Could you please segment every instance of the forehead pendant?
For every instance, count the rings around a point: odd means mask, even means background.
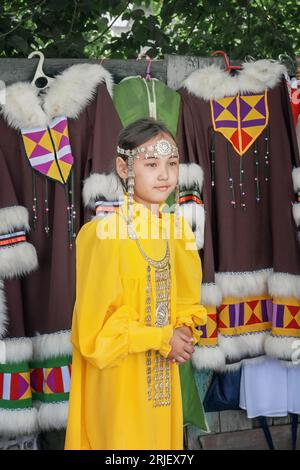
[[[156,143],[154,147],[158,154],[158,155],[165,156],[170,155],[172,152],[172,148],[170,143],[165,139],[161,139]]]

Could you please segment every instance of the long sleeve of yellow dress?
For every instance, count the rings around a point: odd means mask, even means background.
[[[169,344],[173,330],[171,325],[161,328],[145,326],[137,320],[140,316],[130,305],[122,304],[123,294],[123,287],[120,276],[120,261],[119,252],[120,242],[114,238],[98,239],[97,234],[97,222],[91,222],[84,226],[77,237],[76,246],[76,270],[77,274],[76,285],[76,302],[73,320],[72,341],[85,359],[95,367],[102,369],[116,365],[129,354],[142,352],[150,349],[158,350],[166,358],[171,348]]]
[[[183,326],[187,326],[191,328],[194,340],[194,344],[198,342],[202,333],[195,327],[206,324],[207,318],[207,311],[201,304],[201,293],[202,273],[201,260],[196,245],[195,237],[188,222],[182,217],[180,226],[183,231],[183,236],[178,239],[175,244],[175,268],[177,283],[176,312],[176,321],[175,328]]]

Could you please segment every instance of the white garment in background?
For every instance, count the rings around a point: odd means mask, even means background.
[[[240,408],[246,410],[248,418],[254,418],[259,416],[274,417],[280,417],[287,416],[288,413],[293,413],[300,414],[300,366],[287,367],[275,358],[266,357],[260,362],[256,363],[246,362],[242,366],[240,393]]]

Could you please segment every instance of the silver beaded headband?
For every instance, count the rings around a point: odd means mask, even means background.
[[[128,177],[127,181],[128,197],[128,205],[127,226],[130,239],[136,239],[137,236],[133,228],[133,216],[134,188],[135,184],[134,180],[135,176],[133,169],[134,162],[134,158],[138,159],[142,156],[138,154],[143,154],[144,159],[155,158],[175,157],[179,158],[178,148],[174,145],[171,145],[169,141],[165,139],[161,139],[153,145],[145,146],[143,145],[131,150],[117,146],[117,151],[119,155],[126,155],[128,158]],[[177,183],[175,193],[175,210],[176,230],[179,230],[179,183]]]
[[[162,139],[158,141],[153,145],[145,146],[141,146],[131,150],[122,148],[118,146],[117,149],[118,154],[123,155],[130,157],[134,157],[138,159],[142,156],[138,154],[143,154],[144,159],[152,158],[156,158],[173,157],[179,158],[178,146],[172,145],[167,139]]]

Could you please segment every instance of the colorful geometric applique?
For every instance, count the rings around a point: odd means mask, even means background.
[[[7,372],[0,372],[0,408],[17,408],[30,406],[32,397],[31,393],[30,380],[30,375],[29,371],[25,372],[8,372],[9,366],[10,365],[6,365]],[[12,364],[12,368],[16,367]]]
[[[218,308],[219,316],[219,331],[226,335],[233,335],[231,336],[242,334],[262,331],[271,329],[272,309],[272,300],[268,299],[248,299],[247,301],[239,303],[225,303]]]
[[[207,315],[207,322],[204,326],[199,326],[198,329],[202,332],[202,336],[200,338],[199,342],[199,346],[216,346],[217,344],[217,334],[218,330],[217,321],[217,317],[216,308],[214,307],[207,307],[206,305]]]
[[[267,96],[267,90],[262,94],[252,94],[238,95],[234,97],[227,97],[210,101],[211,109],[211,115],[213,126],[215,131],[221,133],[231,144],[236,152],[241,156],[246,152],[263,131],[268,124],[269,116]]]
[[[67,357],[53,358],[54,359],[45,361],[44,364],[40,363],[32,364],[30,376],[33,399],[48,402],[52,402],[64,400],[67,400],[69,396],[71,373],[71,357]],[[54,367],[54,362],[56,363]]]
[[[272,327],[272,335],[300,337],[300,307],[299,302],[294,302],[299,304],[297,305],[291,305],[275,303],[273,304]]]
[[[51,123],[48,128],[22,129],[21,130],[25,151],[32,168],[49,178],[57,181],[63,184],[67,182],[74,161],[71,150],[68,131],[68,122],[66,117],[56,117]]]

